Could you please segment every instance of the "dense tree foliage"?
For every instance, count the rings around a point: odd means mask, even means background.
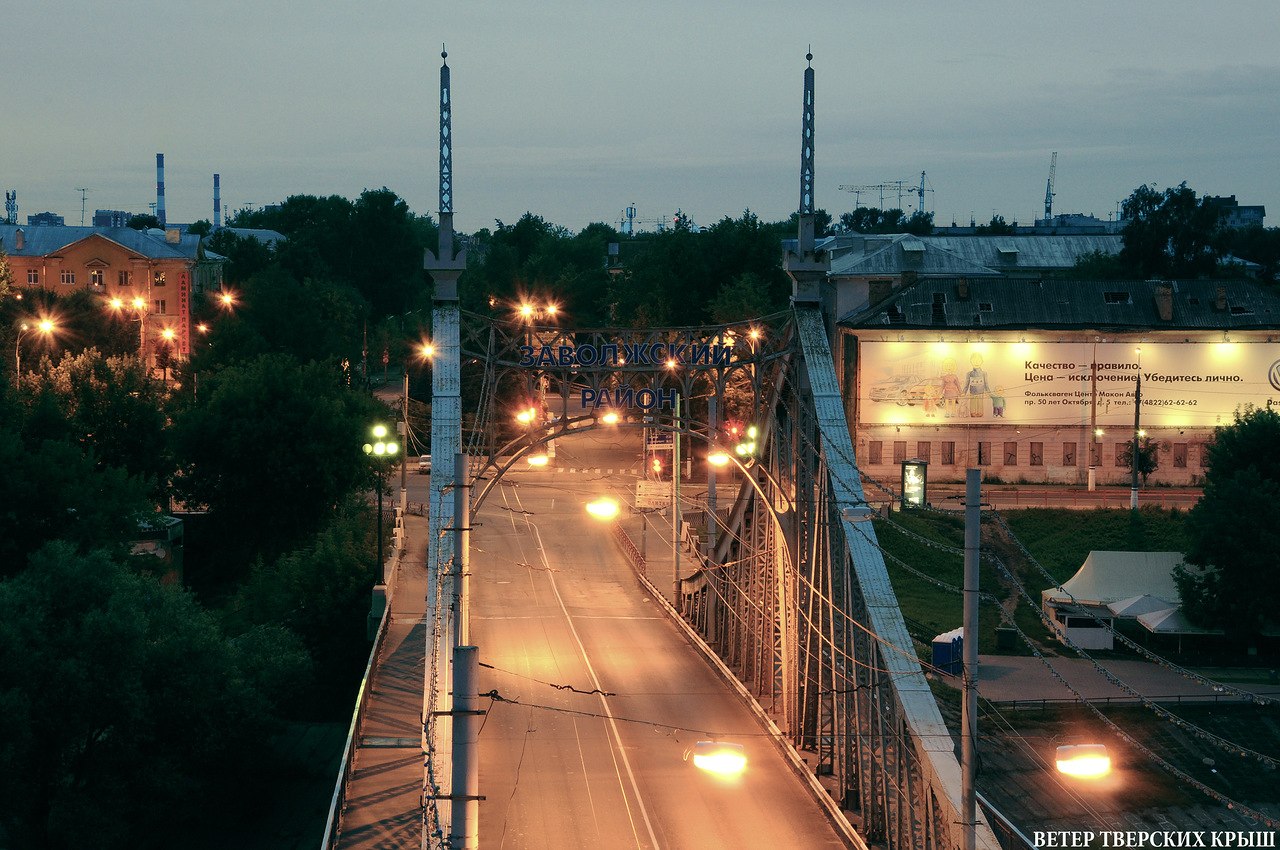
[[[294,547],[326,525],[344,496],[369,481],[369,467],[361,449],[367,426],[387,411],[368,397],[342,387],[340,371],[319,364],[301,365],[288,355],[272,354],[214,372],[202,380],[198,400],[177,414],[171,431],[181,472],[174,488],[191,506],[205,505],[224,540],[223,569],[241,572],[259,557],[268,560]]]
[[[308,661],[296,638],[280,628],[262,628],[229,641],[189,594],[140,575],[102,553],[82,555],[66,544],[52,544],[36,554],[27,570],[0,585],[0,731],[0,816],[15,846],[125,848],[170,846],[191,820],[253,794],[257,772],[243,768],[261,749],[276,703],[307,676]]]
[[[1139,279],[1195,278],[1211,275],[1217,271],[1226,247],[1225,230],[1221,223],[1222,209],[1200,197],[1184,183],[1158,192],[1153,186],[1140,186],[1123,202],[1122,211],[1127,223],[1123,232],[1124,246],[1120,253],[1120,262]]]
[[[132,229],[139,230],[158,229],[160,225],[159,219],[154,214],[135,214],[130,217],[127,222],[127,226]]]
[[[1237,414],[1234,424],[1219,428],[1210,447],[1203,497],[1190,512],[1187,528],[1192,542],[1186,558],[1193,568],[1179,571],[1176,577],[1184,611],[1196,622],[1225,629],[1229,633],[1250,636],[1277,622],[1280,609],[1280,572],[1275,569],[1275,553],[1280,550],[1280,411],[1250,408]]]
[[[908,217],[902,209],[881,209],[873,207],[859,207],[850,212],[843,213],[839,218],[842,230],[859,233],[910,233],[918,235],[930,235],[934,228],[934,214],[917,210]]]

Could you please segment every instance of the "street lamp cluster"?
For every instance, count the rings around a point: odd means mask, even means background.
[[[372,458],[391,459],[399,453],[399,445],[390,438],[388,428],[382,424],[378,424],[369,429],[373,442],[366,442],[363,446],[364,453]],[[383,497],[385,469],[379,462],[376,466],[378,481],[377,564],[379,575],[384,568],[383,551]]]
[[[46,338],[51,337],[56,328],[56,324],[48,318],[43,318],[33,326],[25,322],[20,323],[15,345],[15,387],[19,384],[21,373],[21,343],[23,335],[30,331],[35,330],[43,334]]]

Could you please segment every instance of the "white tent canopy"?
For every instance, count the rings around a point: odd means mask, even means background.
[[[1176,552],[1135,552],[1091,551],[1078,571],[1059,588],[1052,588],[1042,591],[1042,603],[1056,602],[1070,604],[1069,594],[1077,603],[1103,606],[1123,601],[1131,602],[1137,597],[1147,596],[1162,600],[1177,600],[1179,596],[1173,577],[1173,569],[1183,562],[1183,554]]]
[[[1143,594],[1108,603],[1107,607],[1114,616],[1131,618],[1152,612],[1165,610],[1177,607],[1178,603],[1177,599],[1166,599],[1148,594]]]
[[[1167,634],[1190,635],[1194,634],[1213,635],[1221,635],[1225,633],[1220,629],[1208,629],[1197,626],[1191,623],[1179,608],[1172,607],[1167,609],[1145,613],[1137,617],[1137,621],[1148,630],[1154,634]]]

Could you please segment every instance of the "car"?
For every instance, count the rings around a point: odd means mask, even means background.
[[[429,474],[431,471],[431,457],[429,454],[420,456],[418,466],[418,474]]]

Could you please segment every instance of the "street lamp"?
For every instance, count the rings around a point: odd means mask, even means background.
[[[370,430],[374,442],[364,444],[363,449],[366,455],[379,459],[394,457],[398,452],[398,444],[393,440],[388,440],[388,428],[382,424],[376,424]],[[376,463],[376,469],[378,477],[378,511],[377,534],[377,561],[379,571],[385,571],[385,565],[383,559],[383,509],[384,469],[381,463]],[[384,584],[386,578],[384,574]]]
[[[37,330],[48,338],[57,327],[50,319],[42,319],[33,327],[24,322],[20,324],[15,344],[15,388],[19,385],[21,370],[20,362],[21,348],[21,341],[24,334],[31,330]]]

